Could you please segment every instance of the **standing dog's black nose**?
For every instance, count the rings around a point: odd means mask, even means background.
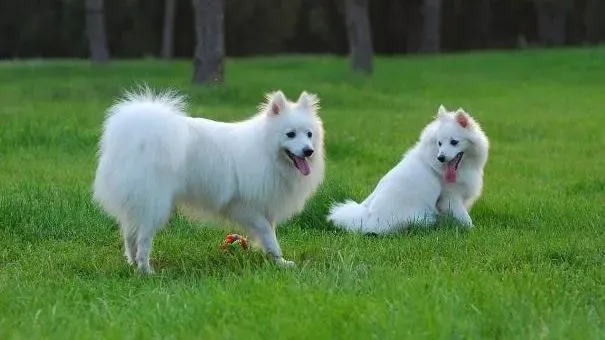
[[[305,157],[310,157],[314,152],[314,150],[309,148],[305,148],[304,150],[303,148],[303,153]]]
[[[438,160],[443,163],[445,160],[445,156],[443,155],[441,155],[437,157]]]

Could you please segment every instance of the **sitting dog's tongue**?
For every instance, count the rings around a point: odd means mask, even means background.
[[[293,158],[295,165],[296,168],[305,176],[309,175],[310,171],[310,168],[308,163],[306,159],[302,157],[296,156],[295,155],[291,158]]]
[[[455,157],[453,160],[449,161],[446,165],[444,176],[446,183],[454,183],[456,180],[456,163],[457,161]]]

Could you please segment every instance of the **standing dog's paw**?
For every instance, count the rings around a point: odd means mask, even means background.
[[[154,275],[155,273],[154,269],[147,263],[142,262],[144,263],[139,262],[137,266],[140,273],[144,275]]]
[[[287,260],[282,257],[275,259],[275,263],[280,267],[285,268],[289,268],[294,267],[296,266],[295,262]]]

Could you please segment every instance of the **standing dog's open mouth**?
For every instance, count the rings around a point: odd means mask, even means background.
[[[289,150],[285,150],[286,155],[288,156],[293,163],[294,166],[305,176],[309,175],[310,173],[310,167],[307,161],[306,157],[302,157],[295,155],[291,152]]]
[[[456,180],[456,172],[459,165],[461,161],[463,154],[463,152],[460,152],[451,160],[447,162],[445,169],[445,171],[444,176],[447,183],[454,183]]]

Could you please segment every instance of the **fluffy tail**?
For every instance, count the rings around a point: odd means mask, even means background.
[[[327,220],[346,230],[366,232],[371,231],[368,224],[370,217],[367,207],[351,200],[346,201],[346,202],[335,205],[331,208]]]
[[[125,91],[124,96],[118,99],[115,104],[108,109],[107,114],[108,118],[125,112],[140,111],[148,111],[159,113],[168,113],[181,115],[185,115],[187,107],[186,98],[182,95],[178,94],[175,90],[170,89],[155,93],[150,87],[145,84],[140,84],[137,89]]]

